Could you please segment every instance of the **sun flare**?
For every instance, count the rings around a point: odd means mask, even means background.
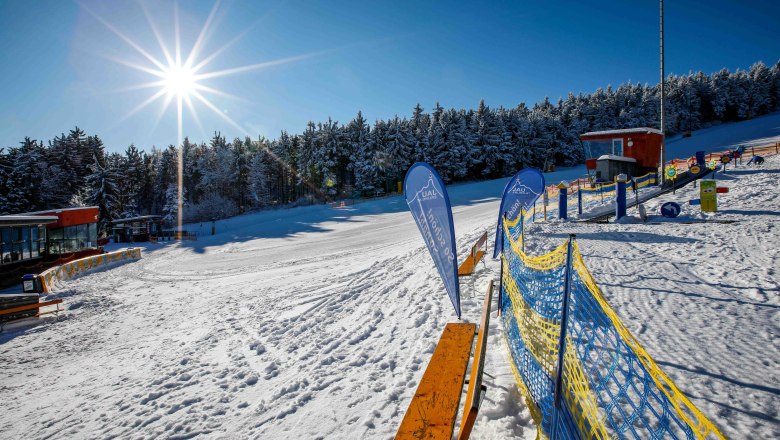
[[[156,39],[163,58],[151,54],[151,49],[145,49],[83,3],[81,7],[152,64],[140,64],[119,58],[106,57],[118,63],[150,75],[154,80],[129,87],[125,90],[158,89],[153,94],[136,106],[123,117],[122,121],[142,111],[158,100],[163,101],[154,126],[173,102],[175,106],[177,119],[177,130],[176,145],[182,145],[184,135],[183,120],[185,107],[202,133],[205,133],[193,102],[200,103],[245,136],[252,135],[216,106],[205,94],[231,98],[237,97],[203,83],[210,80],[252,71],[258,71],[303,60],[319,54],[316,52],[220,70],[203,71],[210,63],[244,36],[248,30],[243,32],[206,57],[202,53],[211,27],[220,4],[220,0],[216,1],[188,54],[182,54],[178,6],[174,1],[173,48],[169,48],[154,21],[144,2],[138,2]],[[178,228],[182,229],[183,195],[183,149],[178,149],[177,179],[178,195]]]
[[[192,95],[192,94],[197,88],[197,82],[195,72],[191,69],[185,66],[177,65],[173,65],[164,71],[165,77],[163,81],[163,86],[168,96],[186,98]]]

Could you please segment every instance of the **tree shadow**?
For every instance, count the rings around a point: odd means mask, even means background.
[[[727,175],[745,175],[766,174],[780,174],[780,169],[771,169],[755,168],[753,169],[731,169],[726,172]]]
[[[367,223],[372,216],[397,213],[408,211],[408,206],[402,194],[375,199],[362,200],[353,204],[324,204],[259,211],[216,221],[216,233],[211,235],[212,222],[186,224],[183,229],[197,233],[197,240],[179,242],[181,246],[192,249],[195,253],[204,253],[207,247],[247,241],[264,238],[292,238],[299,234],[310,233],[329,232],[334,230],[332,223]],[[495,180],[448,185],[447,189],[453,209],[498,201],[509,178]],[[496,194],[496,197],[485,197],[485,194]],[[408,220],[413,220],[409,215]]]
[[[628,231],[624,232],[618,231],[609,231],[611,232],[593,233],[580,233],[576,234],[576,238],[590,240],[615,241],[653,243],[674,243],[687,244],[700,242],[700,240],[688,237],[677,237],[644,232],[640,232]],[[566,239],[570,235],[565,233],[551,233],[546,236]]]
[[[740,412],[749,416],[757,419],[766,421],[771,423],[775,425],[780,425],[780,421],[770,415],[766,414],[760,412],[747,410],[742,408],[738,408],[719,401],[717,401],[707,397],[690,395],[693,399],[702,399],[712,403],[723,407],[730,411]]]
[[[690,284],[694,286],[706,285],[715,288],[742,289],[743,287],[720,284],[703,283],[687,280],[671,280],[668,278],[644,276],[638,280],[625,282],[620,284],[600,282],[599,285],[619,288],[627,288],[639,290],[647,290],[653,293],[661,293],[681,295],[693,298],[698,298],[710,301],[729,303],[734,303],[747,306],[752,306],[760,308],[776,309],[780,309],[780,305],[755,302],[734,298],[709,296],[704,294],[687,291],[641,287],[642,286],[628,286],[631,284],[638,282],[656,279],[662,281],[672,281],[678,284]],[[768,291],[778,291],[778,289],[758,289],[765,293]]]
[[[731,378],[724,375],[710,372],[701,367],[693,368],[687,367],[683,365],[664,361],[656,360],[656,363],[662,365],[690,372],[692,373],[705,375],[713,378],[719,380],[731,383],[738,386],[748,388],[759,391],[767,392],[776,396],[780,396],[780,388],[776,388],[771,386],[746,382]]]
[[[734,214],[747,215],[765,215],[776,216],[780,215],[780,211],[760,210],[744,210],[728,209],[726,210],[719,210],[720,213]]]

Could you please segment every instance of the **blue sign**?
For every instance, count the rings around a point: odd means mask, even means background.
[[[458,317],[461,317],[459,286],[457,274],[457,260],[455,236],[450,201],[441,178],[429,164],[420,162],[413,165],[406,174],[404,184],[404,196],[444,284]]]
[[[503,237],[502,217],[506,212],[507,220],[512,221],[516,219],[521,213],[521,209],[527,211],[531,209],[538,198],[545,190],[545,180],[541,171],[535,168],[525,168],[517,173],[510,180],[505,187],[501,202],[496,230],[494,250],[493,258],[496,258],[502,249]]]
[[[661,207],[661,213],[663,217],[670,218],[676,218],[680,214],[681,210],[681,206],[674,202],[665,202]]]

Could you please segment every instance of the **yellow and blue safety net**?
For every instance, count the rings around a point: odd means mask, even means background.
[[[609,438],[656,439],[687,439],[724,438],[715,425],[703,415],[661,370],[626,328],[606,301],[585,265],[576,241],[566,242],[550,253],[540,256],[529,256],[522,251],[523,230],[520,221],[521,217],[514,221],[504,221],[504,237],[500,307],[512,367],[538,428],[539,437],[555,439],[605,439]],[[555,390],[561,346],[563,349],[560,393],[556,404]],[[561,327],[566,329],[565,337],[561,338]],[[567,313],[563,313],[563,303],[567,303]],[[566,315],[566,325],[562,326],[562,317]]]

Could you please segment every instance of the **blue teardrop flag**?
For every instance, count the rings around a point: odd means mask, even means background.
[[[440,275],[459,319],[461,316],[459,285],[457,274],[457,263],[455,235],[449,198],[441,178],[429,164],[420,162],[414,164],[406,174],[404,184],[404,195],[407,203]]]
[[[499,211],[498,220],[496,230],[494,250],[493,258],[496,258],[502,249],[503,238],[502,217],[506,211],[508,221],[514,220],[521,214],[521,209],[527,211],[531,209],[536,201],[545,189],[545,180],[541,171],[535,168],[526,168],[521,170],[512,177],[506,185],[504,191]]]

